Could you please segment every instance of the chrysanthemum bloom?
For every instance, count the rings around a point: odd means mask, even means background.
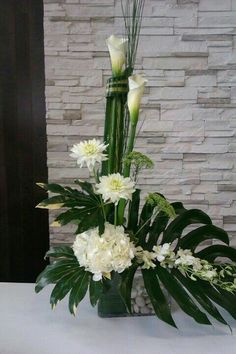
[[[128,177],[124,177],[118,173],[114,173],[116,174],[111,174],[107,176],[104,176],[100,177],[100,183],[96,184],[97,193],[102,195],[104,202],[108,201],[116,204],[116,206],[121,198],[128,200],[126,199],[131,199],[132,193],[135,191],[134,186],[135,183]]]
[[[90,171],[92,170],[96,163],[100,163],[105,160],[107,160],[107,156],[103,153],[108,145],[102,144],[99,140],[95,139],[91,139],[93,140],[84,141],[74,145],[73,146],[71,150],[72,154],[69,155],[77,160],[77,164],[81,167],[85,166],[86,164]]]
[[[132,260],[135,255],[135,247],[133,243],[125,233],[123,226],[116,226],[106,223],[104,232],[100,237],[98,228],[94,228],[77,235],[76,239],[72,247],[75,255],[77,258],[81,266],[85,267],[86,270],[94,274],[93,276],[93,280],[97,281],[101,280],[103,276],[109,277],[111,271],[115,271],[119,273],[123,272],[124,270],[132,265]]]

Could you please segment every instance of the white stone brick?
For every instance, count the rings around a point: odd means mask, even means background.
[[[199,6],[199,10],[202,11],[222,11],[231,10],[231,0],[223,0],[225,1],[219,0],[200,0]]]
[[[110,17],[114,15],[114,10],[113,6],[99,6],[73,5],[67,5],[66,10],[67,16],[80,18],[103,17]]]
[[[148,67],[146,68],[165,69],[163,70],[172,69],[206,69],[207,67],[207,58],[201,58],[203,57],[198,58],[190,57],[187,58],[183,57],[184,58],[176,57],[154,58],[145,58],[144,56],[143,64],[143,68]]]

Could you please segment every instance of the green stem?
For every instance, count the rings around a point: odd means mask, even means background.
[[[117,226],[117,221],[118,221],[117,217],[118,215],[117,214],[118,210],[118,206],[116,205],[115,204],[114,217],[114,225]]]
[[[116,149],[116,118],[117,120],[116,113],[116,98],[114,97],[111,102],[111,117],[110,115],[111,123],[111,127],[110,134],[109,145],[108,168],[108,172],[109,174],[114,172],[115,153]]]
[[[147,220],[146,221],[140,228],[141,229],[138,229],[134,236],[137,236],[140,232],[146,225],[146,224],[150,223],[148,222],[152,220],[151,219],[156,217],[158,213],[158,209],[156,212],[157,213],[152,214],[152,216]]]
[[[102,211],[104,219],[105,223],[106,221],[106,214],[103,201],[101,195],[99,195],[99,197],[101,204]],[[99,179],[96,172],[95,167],[93,168],[93,172],[94,178],[96,183],[99,183]]]
[[[132,124],[131,122],[130,131],[128,142],[126,153],[126,155],[127,155],[133,151],[134,144],[135,140],[137,123],[136,124]],[[124,217],[125,207],[126,203],[125,200],[121,200],[119,204],[118,211],[118,224],[121,225],[122,225],[124,221]],[[131,163],[126,161],[123,172],[124,177],[129,177],[130,175],[130,169]]]
[[[136,132],[137,122],[136,124],[132,124],[131,122],[130,128],[130,132],[128,142],[126,153],[127,157],[133,150],[135,140]],[[123,171],[124,177],[129,177],[130,175],[130,168],[131,164],[130,162],[126,162],[124,168],[124,173]]]

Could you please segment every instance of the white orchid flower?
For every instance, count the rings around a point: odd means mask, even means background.
[[[111,35],[106,41],[109,51],[111,60],[112,70],[114,76],[118,76],[122,75],[123,69],[123,67],[126,61],[126,57],[127,45],[128,40],[123,38],[119,38],[113,35]]]
[[[145,80],[141,75],[135,74],[137,75],[130,76],[128,80],[129,80],[129,84],[128,101],[127,101],[130,114],[131,123],[136,124],[138,119],[140,105],[142,96],[143,96],[145,85],[147,82],[146,78]]]

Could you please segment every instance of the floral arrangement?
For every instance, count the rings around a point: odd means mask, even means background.
[[[111,61],[112,75],[107,84],[107,101],[103,142],[95,139],[80,142],[72,147],[70,156],[75,159],[80,167],[86,166],[91,174],[91,181],[74,180],[77,188],[50,183],[37,185],[54,194],[41,202],[37,207],[51,209],[64,209],[56,218],[54,225],[62,226],[72,222],[77,225],[75,240],[72,247],[66,246],[52,247],[45,256],[54,259],[38,277],[36,283],[36,292],[41,291],[47,284],[54,284],[50,299],[52,308],[69,293],[69,309],[72,314],[76,313],[76,308],[89,290],[90,304],[94,307],[104,296],[109,298],[109,291],[112,286],[125,306],[127,313],[131,313],[131,295],[133,280],[137,270],[141,269],[145,287],[156,316],[170,325],[176,326],[164,289],[173,297],[183,311],[200,324],[211,324],[208,314],[223,324],[227,324],[216,304],[223,308],[236,318],[236,250],[229,246],[229,238],[224,230],[212,224],[211,218],[201,210],[195,209],[188,210],[179,202],[169,203],[163,195],[157,192],[148,194],[141,208],[141,192],[137,185],[137,180],[140,170],[153,167],[153,162],[146,156],[134,150],[135,141],[141,101],[146,82],[142,76],[133,73],[144,4],[144,0],[127,0],[121,2],[125,24],[125,40],[111,35],[107,41]],[[199,246],[204,240],[220,240],[221,244],[208,245],[199,250]],[[191,226],[191,231],[186,231],[187,226]]]

